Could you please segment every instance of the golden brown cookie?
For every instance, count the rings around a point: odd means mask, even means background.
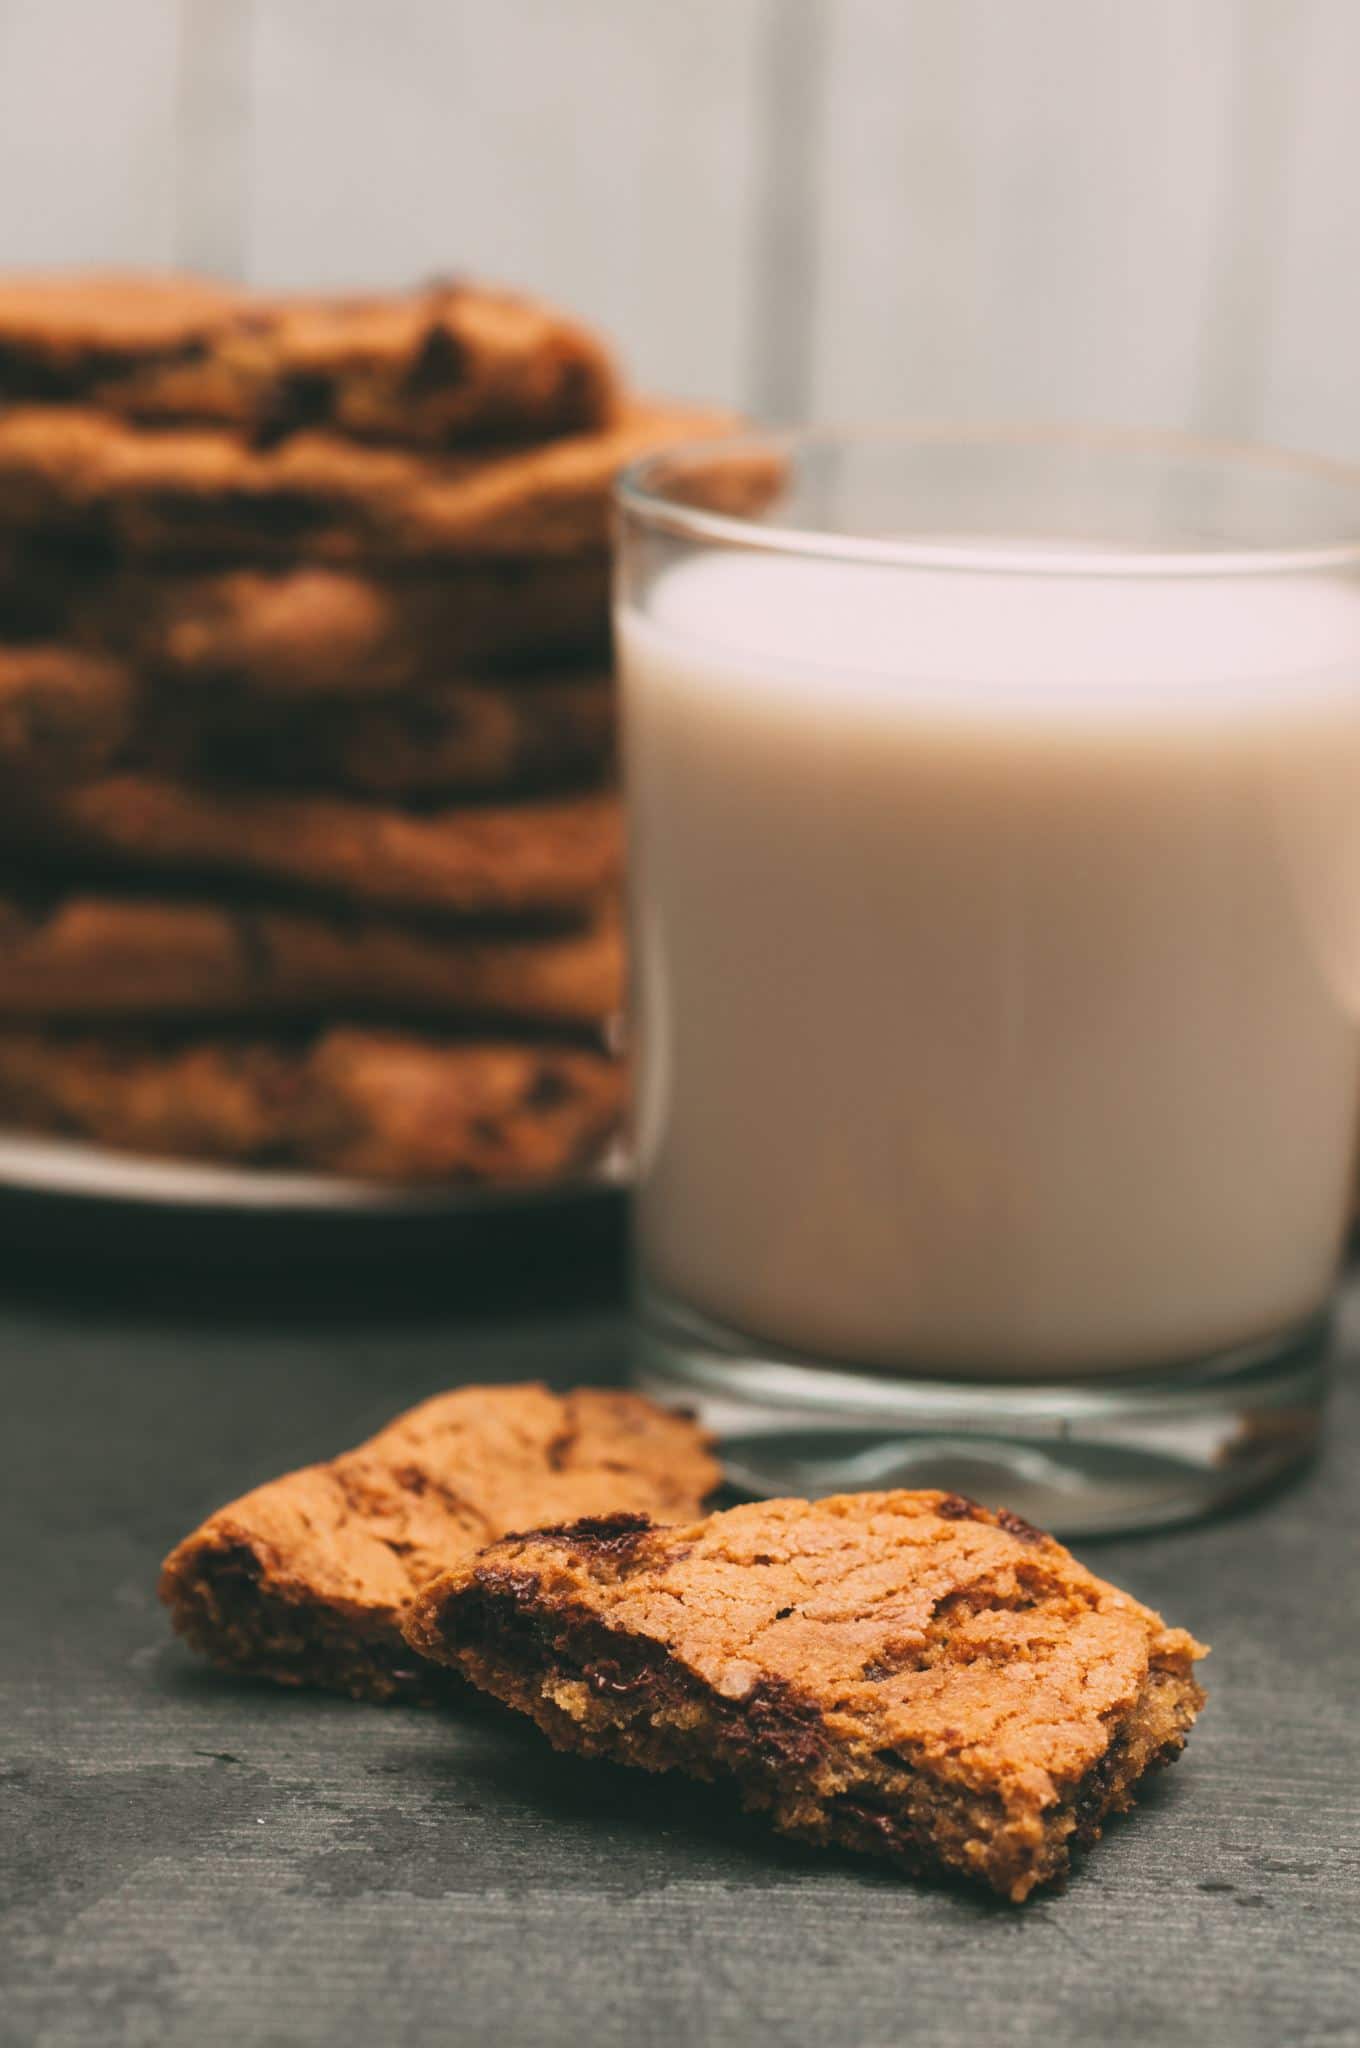
[[[247,686],[255,695],[360,697],[392,692],[468,669],[513,670],[571,657],[603,657],[609,648],[609,565],[604,555],[562,561],[499,561],[447,567],[425,576],[379,577],[357,570],[301,568],[273,572],[240,570],[215,576],[120,576],[74,615],[88,635],[132,649],[151,672],[187,684]]]
[[[613,484],[621,468],[651,450],[723,431],[730,417],[697,408],[630,400],[610,426],[539,445],[442,458],[358,444],[324,431],[298,433],[274,448],[259,449],[224,431],[179,429],[147,434],[109,415],[76,407],[20,406],[0,415],[0,527],[101,543],[132,556],[174,562],[266,562],[298,559],[342,563],[593,556],[608,549]]]
[[[0,1123],[25,1130],[69,1136],[143,1154],[261,1166],[289,1165],[381,1182],[516,1184],[547,1182],[592,1163],[618,1126],[625,1095],[624,1072],[606,1055],[563,1044],[445,1040],[406,1032],[336,1028],[311,1041],[196,1037],[174,1039],[0,1030]]]
[[[135,364],[183,356],[205,347],[215,324],[233,317],[242,302],[240,294],[227,285],[190,275],[80,272],[15,273],[0,279],[0,394],[8,401],[29,397],[62,398],[89,391],[98,378],[122,374]]]
[[[582,914],[620,882],[623,833],[617,800],[609,793],[417,812],[317,795],[237,791],[127,773],[48,792],[0,809],[0,845],[15,855],[42,856],[95,875],[129,871],[177,878],[212,876],[266,884],[345,902],[480,917]]]
[[[316,1685],[369,1700],[429,1695],[446,1675],[411,1655],[401,1638],[399,1619],[420,1586],[463,1556],[519,1525],[566,1515],[643,1509],[661,1519],[693,1515],[721,1478],[703,1431],[636,1395],[586,1389],[558,1395],[533,1384],[457,1389],[410,1410],[356,1450],[266,1484],[214,1514],[169,1555],[160,1588],[178,1631],[220,1667],[292,1684]]]
[[[123,760],[151,773],[260,787],[311,788],[400,801],[507,795],[596,784],[613,762],[615,723],[614,691],[609,677],[571,672],[506,688],[498,678],[426,684],[373,702],[282,700],[240,692],[187,693],[172,685],[152,693],[123,749]]]
[[[1192,1674],[1202,1646],[1084,1568],[1057,1542],[1008,1513],[994,1514],[957,1495],[900,1492],[753,1504],[676,1528],[653,1528],[644,1514],[623,1514],[509,1538],[460,1563],[420,1594],[405,1623],[409,1643],[530,1716],[559,1748],[734,1782],[748,1806],[765,1810],[785,1832],[979,1880],[1014,1902],[1067,1871],[1071,1849],[1096,1839],[1106,1815],[1127,1808],[1145,1771],[1178,1755],[1204,1698]]]
[[[568,660],[607,661],[610,643],[608,558],[602,554],[564,560],[496,560],[399,575],[309,567],[203,573],[157,573],[35,541],[0,541],[0,639],[70,639],[98,652],[116,652],[156,678],[214,691],[245,689],[258,696],[358,698],[393,693],[466,670],[514,673]]]
[[[260,440],[320,426],[361,439],[438,447],[488,440],[531,440],[598,427],[607,421],[616,399],[616,374],[602,342],[577,322],[532,299],[469,283],[435,282],[401,295],[253,297],[196,279],[153,276],[48,274],[0,279],[0,401],[78,401],[135,421],[222,423]]]
[[[0,896],[0,1020],[87,1022],[115,1019],[254,1018],[357,1016],[602,1029],[622,1005],[624,974],[622,933],[612,912],[579,929],[534,933],[409,928],[383,921],[214,902],[93,895],[74,891],[39,903],[20,895]]]
[[[0,645],[0,805],[10,800],[12,793],[95,774],[110,763],[127,742],[135,722],[137,693],[129,672],[122,664],[67,646],[37,643],[30,645]]]
[[[56,643],[0,644],[0,792],[8,797],[117,770],[261,788],[315,789],[395,801],[431,802],[465,796],[509,796],[598,784],[613,762],[615,727],[614,691],[609,677],[575,670],[517,678],[509,688],[500,677],[423,683],[375,700],[289,698],[241,689],[188,691],[162,677],[155,685],[120,662]]]

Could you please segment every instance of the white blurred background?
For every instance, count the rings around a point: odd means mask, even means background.
[[[882,413],[1106,418],[1266,439],[1360,459],[1360,0],[0,0],[0,265],[176,263],[276,286],[399,284],[436,271],[475,273],[545,291],[606,325],[643,383],[785,416]]]

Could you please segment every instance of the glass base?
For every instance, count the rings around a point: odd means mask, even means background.
[[[1266,1488],[1306,1459],[1316,1446],[1329,1373],[1330,1313],[1269,1340],[1153,1375],[1120,1375],[1053,1383],[910,1378],[799,1359],[649,1295],[642,1300],[633,1379],[643,1391],[695,1412],[718,1435],[730,1484],[744,1495],[772,1497],[900,1488],[942,1488],[1011,1510],[1060,1536],[1088,1536],[1157,1528],[1198,1518]]]

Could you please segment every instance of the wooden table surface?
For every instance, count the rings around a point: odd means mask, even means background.
[[[354,1442],[399,1407],[460,1379],[612,1380],[623,1372],[626,1340],[610,1231],[569,1246],[518,1230],[422,1275],[341,1262],[344,1275],[269,1279],[184,1252],[105,1270],[84,1255],[0,1260],[0,1881],[0,2040],[8,2045],[326,2043],[328,2048],[541,2044],[1043,2044],[1195,2043],[1197,2048],[1300,2048],[1360,2040],[1360,1386],[1344,1366],[1323,1461],[1303,1481],[1252,1512],[1190,1532],[1084,1547],[1094,1566],[1213,1643],[1210,1706],[1186,1757],[1096,1851],[1066,1892],[1019,1909],[899,1880],[885,1868],[783,1845],[716,1791],[555,1757],[531,1729],[490,1709],[454,1716],[272,1691],[213,1677],[171,1638],[153,1592],[158,1558],[206,1510],[261,1479]],[[1360,1354],[1360,1298],[1345,1349]]]

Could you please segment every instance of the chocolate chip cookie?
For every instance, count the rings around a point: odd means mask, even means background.
[[[604,343],[579,323],[536,300],[470,283],[439,280],[402,295],[266,297],[183,277],[52,274],[0,280],[0,401],[80,402],[143,424],[198,422],[230,426],[258,443],[322,425],[344,436],[441,448],[470,442],[541,439],[603,426],[617,403],[617,376]]]
[[[88,881],[114,874],[220,878],[350,903],[463,917],[565,916],[586,914],[620,882],[623,834],[618,802],[609,792],[418,812],[316,794],[259,792],[122,773],[46,792],[0,807],[0,850],[81,870]]]
[[[433,682],[366,703],[331,699],[291,701],[239,691],[189,694],[172,686],[152,690],[123,746],[122,760],[150,773],[258,788],[321,789],[384,800],[427,804],[456,797],[497,797],[598,784],[613,762],[615,727],[613,686],[605,675],[568,671],[505,687],[498,678]]]
[[[88,1023],[118,1019],[383,1017],[437,1019],[447,1023],[534,1026],[600,1033],[623,1003],[623,936],[612,910],[580,928],[538,932],[409,927],[372,917],[306,913],[257,904],[93,894],[76,888],[38,899],[13,889],[0,897],[0,1021]]]
[[[1144,1772],[1177,1756],[1204,1699],[1192,1670],[1203,1650],[1191,1637],[1081,1567],[1060,1544],[1008,1513],[994,1514],[955,1494],[897,1492],[751,1504],[678,1528],[654,1528],[643,1513],[620,1514],[508,1538],[455,1566],[421,1593],[405,1622],[409,1644],[531,1717],[558,1748],[730,1782],[787,1833],[890,1857],[906,1870],[942,1869],[977,1880],[1014,1902],[1067,1872],[1071,1851],[1097,1838],[1106,1815],[1128,1808]]]
[[[313,1039],[43,1031],[0,1029],[0,1126],[79,1138],[133,1153],[247,1165],[300,1167],[377,1182],[530,1184],[550,1181],[594,1162],[618,1126],[626,1096],[624,1071],[606,1055],[568,1044],[442,1038],[405,1031],[336,1027]]]
[[[429,573],[398,574],[303,566],[196,573],[137,571],[107,554],[13,535],[0,543],[0,639],[73,640],[85,648],[128,658],[144,673],[201,692],[244,690],[259,697],[351,699],[393,694],[467,670],[506,676],[569,660],[607,662],[610,645],[608,558],[602,554],[569,559],[446,563]]]
[[[214,1514],[166,1558],[160,1588],[178,1630],[216,1665],[289,1684],[319,1686],[369,1700],[430,1696],[448,1675],[409,1652],[400,1634],[400,1618],[418,1589],[462,1557],[519,1524],[560,1516],[643,1509],[661,1519],[693,1516],[720,1477],[701,1430],[635,1395],[585,1389],[559,1396],[532,1384],[465,1388],[435,1398],[403,1415],[358,1449],[266,1484]]]
[[[213,565],[297,561],[364,564],[597,556],[608,549],[613,485],[621,468],[647,452],[724,432],[731,417],[697,408],[627,400],[612,425],[533,446],[440,457],[356,443],[329,431],[304,431],[265,449],[214,428],[147,431],[86,407],[20,406],[0,414],[0,528],[112,549],[136,559]]]

